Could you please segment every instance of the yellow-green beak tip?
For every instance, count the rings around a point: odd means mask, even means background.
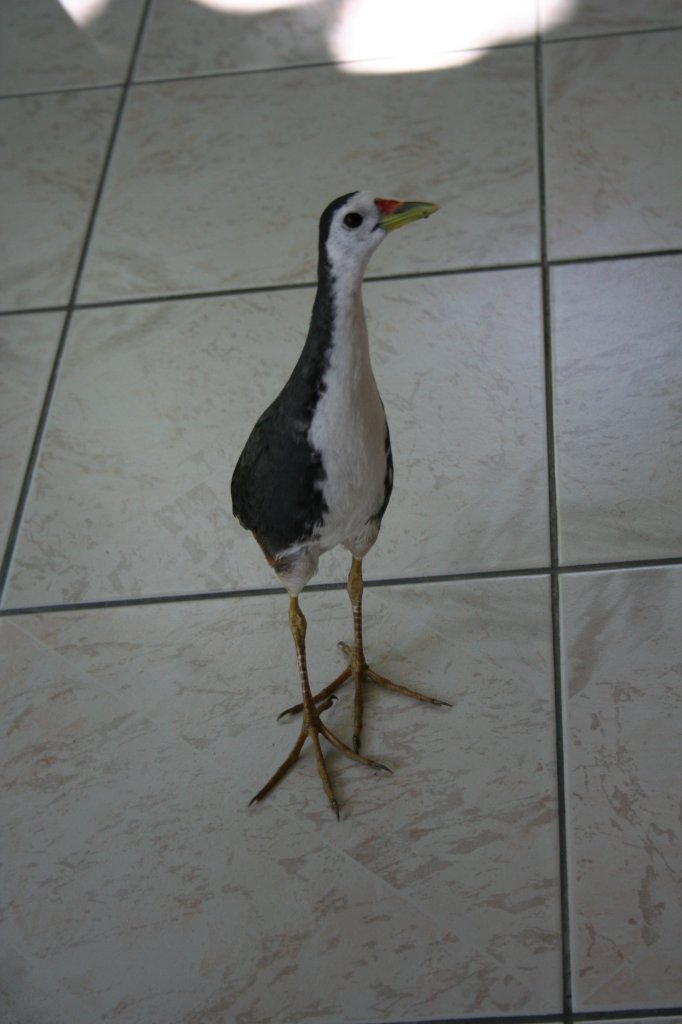
[[[419,201],[400,201],[389,199],[382,199],[376,198],[375,203],[380,214],[380,223],[382,228],[387,231],[394,230],[419,219],[428,217],[439,209],[438,203]]]

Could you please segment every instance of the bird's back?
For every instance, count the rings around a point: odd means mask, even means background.
[[[290,380],[280,394],[256,422],[236,465],[231,484],[233,512],[243,527],[252,531],[268,557],[273,560],[293,545],[309,538],[321,522],[325,511],[321,488],[323,472],[321,456],[313,447],[308,438],[315,388],[314,381],[309,379],[307,389],[299,382]]]

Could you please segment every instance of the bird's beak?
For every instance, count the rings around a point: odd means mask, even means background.
[[[376,198],[375,204],[380,214],[379,226],[387,231],[395,230],[418,219],[428,217],[439,209],[437,204],[428,202],[414,201],[405,202],[389,199]]]

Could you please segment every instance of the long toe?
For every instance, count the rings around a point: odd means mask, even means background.
[[[453,706],[450,702],[424,693],[396,682],[380,674],[370,667],[364,659],[361,653],[355,651],[347,644],[340,642],[339,646],[349,658],[350,668],[355,684],[354,715],[354,722],[352,740],[353,749],[357,753],[360,748],[364,706],[364,692],[366,683],[372,683],[391,692],[397,693],[415,700],[435,706],[449,708]]]
[[[297,740],[289,755],[267,782],[251,800],[249,806],[263,799],[284,777],[298,760],[305,742],[309,739],[314,749],[319,775],[332,810],[339,819],[339,809],[320,742],[321,735],[341,753],[352,760],[376,770],[391,771],[387,765],[355,752],[342,741],[322,722],[317,708],[311,717],[311,721],[303,723]],[[322,709],[328,707],[334,697],[330,693],[322,705]]]
[[[416,700],[434,705],[435,706],[450,707],[454,706],[450,702],[425,694],[421,692],[397,683],[379,674],[368,666],[365,666],[364,673],[371,681],[385,689],[402,694]]]

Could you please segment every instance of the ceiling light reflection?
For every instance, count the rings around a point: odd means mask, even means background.
[[[101,15],[108,5],[109,0],[58,0],[64,10],[75,24],[80,28],[86,28],[90,23],[94,21]]]
[[[480,50],[504,43],[534,38],[536,30],[536,0],[434,0],[344,0],[329,41],[334,59],[350,63],[343,69],[349,73],[378,74],[421,71],[466,64],[480,58]],[[545,30],[567,19],[575,7],[576,0],[543,0],[543,26]]]
[[[220,12],[236,14],[256,14],[289,8],[293,8],[310,4],[310,0],[192,0],[202,6]]]

